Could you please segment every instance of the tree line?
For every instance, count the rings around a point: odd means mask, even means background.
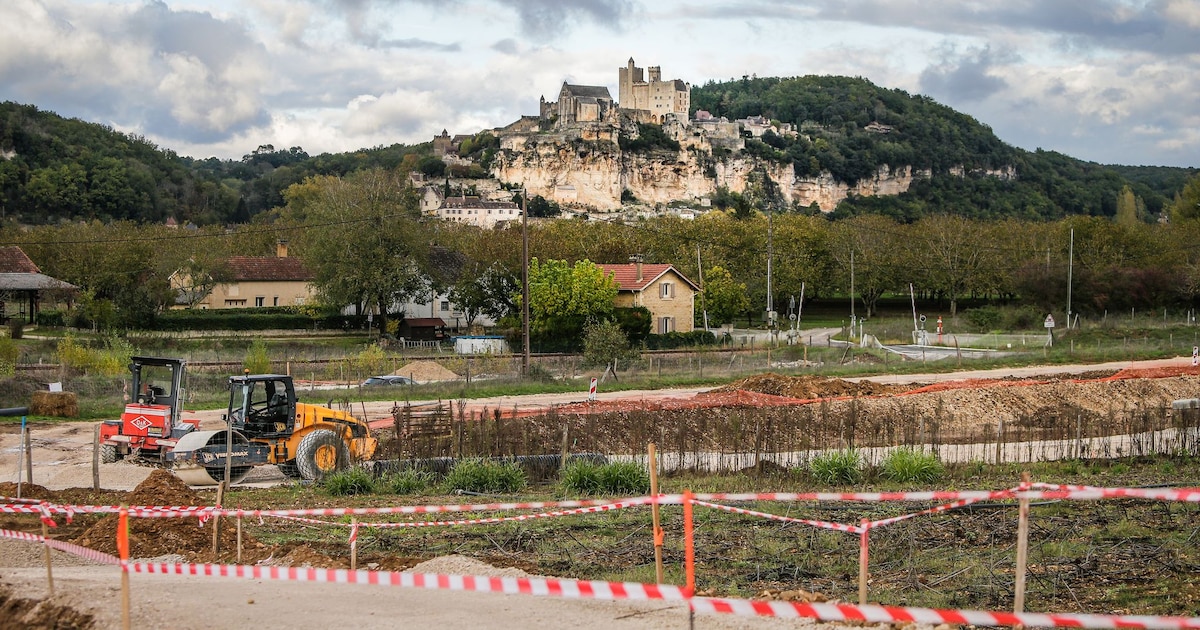
[[[621,223],[564,219],[531,222],[530,251],[541,267],[562,275],[564,267],[556,262],[626,263],[635,253],[650,263],[670,263],[698,284],[703,276],[711,325],[745,317],[756,323],[767,306],[766,268],[769,239],[772,255],[772,308],[782,312],[804,286],[805,301],[845,300],[852,284],[863,314],[872,317],[884,295],[914,290],[956,312],[964,300],[1030,305],[1046,312],[1062,311],[1070,275],[1075,313],[1195,306],[1200,288],[1200,217],[1180,211],[1169,224],[1076,215],[1051,222],[1022,219],[983,220],[952,214],[927,215],[909,223],[875,213],[832,221],[828,216],[714,210],[692,220],[664,217]],[[284,237],[313,273],[320,302],[332,308],[355,304],[359,312],[379,312],[381,326],[402,316],[398,305],[445,291],[470,321],[484,313],[515,326],[522,266],[520,226],[506,225],[492,230],[420,216],[417,196],[401,170],[368,169],[344,177],[314,176],[286,189],[282,206],[237,229],[207,228],[185,230],[125,223],[77,223],[0,231],[0,242],[20,245],[45,273],[82,287],[76,306],[96,322],[119,328],[144,327],[181,297],[170,287],[170,275],[180,272],[219,279],[221,261],[231,255],[273,255],[275,241]],[[1200,177],[1188,184],[1176,204],[1200,208]]]

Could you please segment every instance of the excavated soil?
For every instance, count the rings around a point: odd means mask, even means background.
[[[397,369],[393,374],[412,378],[417,383],[424,383],[432,381],[458,380],[462,377],[433,361],[422,361],[411,362]]]
[[[0,588],[0,629],[51,630],[83,630],[95,627],[94,618],[89,614],[45,600],[24,599],[15,596],[6,589]]]
[[[130,553],[132,558],[151,558],[169,555],[177,555],[190,562],[227,561],[236,557],[236,526],[233,519],[219,519],[219,555],[213,556],[213,521],[201,524],[199,518],[129,518]],[[156,470],[125,499],[127,504],[146,506],[203,506],[206,502],[182,481],[166,470]],[[110,554],[117,554],[116,534],[119,515],[112,514],[101,519],[72,542]],[[267,555],[265,547],[243,532],[243,562],[252,562]]]
[[[726,386],[710,390],[717,393],[734,392],[741,390],[799,399],[815,399],[846,396],[871,396],[892,394],[909,390],[912,386],[881,384],[868,381],[852,382],[839,379],[814,376],[785,376],[773,373],[766,373],[746,378]]]

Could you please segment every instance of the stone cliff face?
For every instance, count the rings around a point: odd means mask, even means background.
[[[781,165],[739,155],[719,158],[698,150],[658,151],[647,153],[622,152],[615,143],[580,139],[541,141],[533,136],[505,139],[494,163],[493,174],[499,181],[524,185],[531,195],[539,195],[568,206],[599,211],[620,209],[622,192],[628,189],[641,203],[664,204],[674,201],[694,201],[714,195],[719,185],[742,194],[755,177],[765,173],[777,184],[785,201],[807,207],[816,203],[823,212],[830,212],[847,196],[895,195],[907,191],[915,178],[928,177],[928,171],[914,171],[908,166],[892,169],[883,166],[875,176],[852,185],[837,181],[828,172],[816,177],[796,177],[792,165]]]

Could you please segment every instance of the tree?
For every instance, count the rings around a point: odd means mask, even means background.
[[[587,321],[607,319],[613,311],[618,290],[614,279],[589,260],[581,260],[572,265],[563,260],[550,260],[543,262],[536,258],[532,258],[529,270],[530,316],[531,337],[548,340],[578,339]],[[519,294],[515,301],[520,304]]]
[[[631,348],[628,338],[616,321],[606,320],[591,321],[584,326],[582,338],[583,342],[583,358],[585,365],[611,365],[615,361],[637,355]]]
[[[1118,195],[1117,202],[1117,210],[1114,220],[1118,225],[1131,226],[1136,225],[1139,219],[1138,214],[1138,201],[1129,185],[1125,185]]]
[[[305,233],[299,248],[306,265],[314,274],[313,284],[320,302],[337,307],[353,304],[368,312],[378,309],[380,329],[384,331],[388,317],[409,299],[425,297],[429,287],[420,265],[428,256],[428,239],[420,219],[418,199],[411,188],[395,174],[377,168],[354,173],[344,178],[322,178],[306,180],[300,188],[290,187],[284,192],[289,205],[283,214],[302,216],[311,226]]]
[[[1173,221],[1179,221],[1200,218],[1200,174],[1196,174],[1186,183],[1182,191],[1177,194],[1169,209],[1169,215]]]
[[[720,326],[733,322],[735,318],[748,310],[751,306],[745,283],[735,281],[729,271],[719,266],[715,266],[706,271],[703,292],[703,299],[704,307],[708,314],[710,324]]]

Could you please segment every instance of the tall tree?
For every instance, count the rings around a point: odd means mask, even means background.
[[[340,178],[313,178],[284,191],[288,204],[283,215],[301,217],[308,226],[299,248],[301,257],[314,275],[313,285],[321,302],[331,306],[357,305],[369,312],[376,308],[380,316],[378,324],[383,331],[388,318],[409,299],[427,297],[428,284],[420,266],[428,255],[428,240],[420,217],[417,196],[398,175],[378,169],[368,169]]]

